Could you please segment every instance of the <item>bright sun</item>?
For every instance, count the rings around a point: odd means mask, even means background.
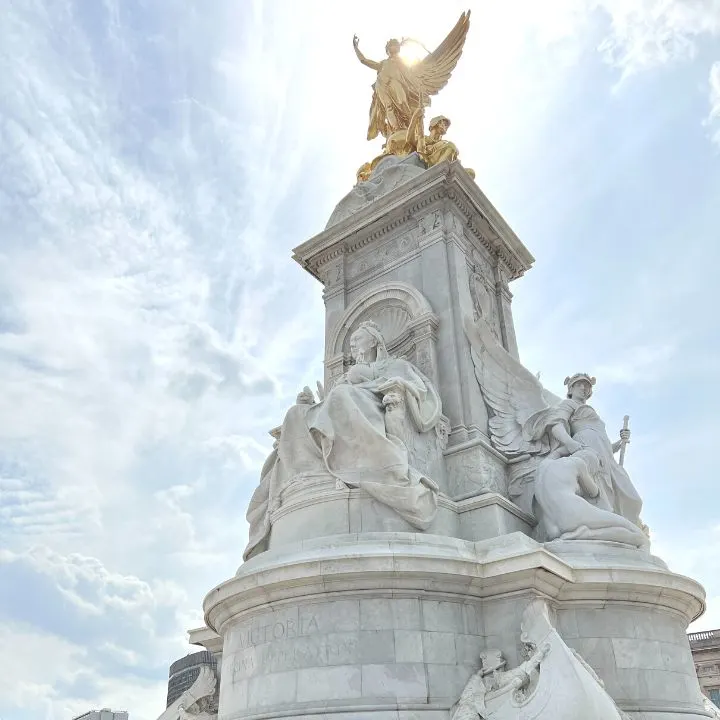
[[[427,54],[427,52],[418,42],[410,40],[406,40],[402,46],[399,54],[403,61],[408,65],[413,65],[423,59]]]

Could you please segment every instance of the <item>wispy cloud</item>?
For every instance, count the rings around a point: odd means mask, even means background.
[[[623,76],[627,77],[638,72],[676,61],[692,59],[697,51],[697,43],[703,36],[720,34],[720,2],[716,0],[596,0],[593,4],[602,9],[610,17],[611,31],[599,45],[599,50],[606,61],[622,70]]]

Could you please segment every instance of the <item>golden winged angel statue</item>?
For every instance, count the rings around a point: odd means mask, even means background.
[[[373,86],[373,95],[370,109],[367,139],[371,140],[380,135],[387,139],[399,130],[412,130],[416,127],[421,137],[424,108],[430,105],[430,96],[437,94],[447,83],[461,55],[469,27],[470,11],[463,13],[453,29],[437,48],[415,64],[407,64],[401,57],[402,42],[395,39],[388,40],[385,49],[388,57],[380,61],[369,60],[360,52],[358,36],[354,36],[353,43],[356,54],[361,63],[377,71],[377,78]]]

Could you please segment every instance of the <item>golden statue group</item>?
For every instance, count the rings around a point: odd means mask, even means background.
[[[413,64],[406,62],[401,56],[402,45],[409,40],[390,39],[385,46],[387,58],[379,62],[367,59],[360,50],[358,36],[353,37],[354,50],[361,63],[377,72],[370,109],[367,139],[372,140],[381,134],[385,139],[382,154],[361,166],[357,173],[358,183],[367,180],[378,163],[387,155],[406,156],[416,151],[429,168],[445,160],[453,161],[458,159],[458,148],[444,137],[450,125],[450,120],[441,114],[429,121],[428,134],[424,132],[425,110],[430,104],[430,96],[437,94],[447,83],[461,55],[469,26],[469,12],[463,13],[453,29],[435,51]],[[473,178],[475,172],[467,170]]]

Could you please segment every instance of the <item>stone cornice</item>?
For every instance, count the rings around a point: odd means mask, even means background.
[[[457,163],[442,163],[399,187],[307,241],[294,249],[293,258],[316,278],[320,279],[320,268],[341,255],[354,252],[384,237],[403,225],[411,222],[422,211],[444,200],[455,206],[464,218],[464,224],[477,241],[507,266],[510,280],[519,277],[533,265],[534,258],[465,170]],[[484,232],[486,224],[492,232]]]
[[[479,446],[484,450],[503,462],[508,464],[508,458],[494,447],[489,439],[484,435],[482,435],[463,442],[449,445],[443,452],[444,456],[449,456],[466,451]]]
[[[531,527],[533,527],[537,524],[537,520],[531,515],[525,512],[504,496],[496,492],[487,492],[460,499],[462,500],[453,500],[441,495],[438,499],[439,506],[447,506],[458,514],[474,510],[480,508],[494,506],[499,506],[509,513],[520,519]]]
[[[241,614],[245,618],[288,602],[307,601],[316,596],[355,597],[362,592],[391,592],[394,597],[407,593],[416,596],[418,591],[429,597],[490,599],[519,594],[543,595],[559,603],[619,603],[648,606],[680,614],[689,622],[704,611],[704,592],[697,582],[653,565],[651,561],[631,568],[620,561],[582,566],[559,557],[541,544],[518,532],[484,541],[474,542],[440,536],[409,533],[366,533],[303,541],[291,552],[284,546],[280,555],[276,550],[262,553],[240,567],[237,576],[213,589],[204,600],[206,625],[222,635],[226,624]]]
[[[516,279],[532,266],[535,259],[498,211],[492,204],[479,187],[461,167],[456,164],[450,164],[448,172],[454,182],[448,186],[448,197],[463,210],[470,226],[474,233],[480,232],[477,228],[473,229],[473,222],[479,213],[486,220],[497,236],[496,240],[491,240],[491,247],[486,246],[489,250],[497,252],[506,262],[513,271],[512,279]],[[470,205],[464,205],[468,200]]]
[[[207,626],[199,628],[195,628],[188,631],[188,640],[190,644],[204,647],[211,652],[215,654],[221,653],[223,648],[223,639]]]

